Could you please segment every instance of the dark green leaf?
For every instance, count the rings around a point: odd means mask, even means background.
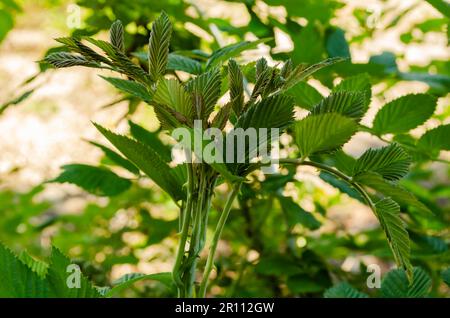
[[[331,30],[328,35],[326,39],[326,47],[329,57],[340,57],[349,58],[351,57],[350,52],[349,46],[345,38],[345,33],[341,28],[336,28]]]
[[[153,180],[159,186],[176,200],[182,199],[184,195],[182,189],[182,184],[179,184],[175,177],[172,174],[171,169],[156,151],[142,143],[121,135],[116,134],[104,128],[97,124],[94,124],[99,131],[126,157]]]
[[[208,69],[218,65],[229,59],[239,55],[242,52],[248,50],[255,49],[259,44],[267,42],[272,38],[264,38],[255,41],[249,42],[251,41],[246,41],[240,42],[223,47],[218,50],[213,52],[207,62],[206,67]]]
[[[124,29],[121,21],[120,20],[116,20],[111,26],[110,31],[110,41],[112,45],[116,47],[119,51],[123,52],[125,51],[124,44]]]
[[[156,81],[165,74],[166,69],[168,61],[169,48],[172,30],[172,26],[168,17],[166,13],[162,12],[158,19],[153,23],[150,36],[149,43],[149,72],[152,79]]]
[[[131,135],[138,141],[142,143],[155,150],[165,162],[170,162],[172,159],[171,151],[170,147],[162,143],[158,135],[158,132],[152,132],[147,130],[141,126],[136,124],[129,120],[130,131]]]
[[[177,71],[182,71],[191,74],[197,75],[201,73],[202,71],[202,67],[200,63],[200,62],[188,57],[174,53],[170,53],[168,56],[168,60],[167,69]]]
[[[381,296],[389,298],[417,298],[426,297],[427,294],[431,286],[431,280],[427,273],[422,269],[416,266],[413,270],[413,278],[412,282],[409,281],[406,274],[404,270],[399,269],[393,270],[387,273],[383,280],[381,284]]]
[[[379,201],[375,204],[375,213],[386,235],[390,247],[393,253],[397,265],[406,271],[410,278],[412,275],[412,267],[410,261],[410,244],[408,232],[406,231],[404,223],[400,217],[400,207],[396,202],[388,198],[386,198]]]
[[[132,163],[128,160],[109,148],[96,142],[90,141],[90,145],[91,144],[101,149],[106,156],[113,162],[118,165],[126,169],[132,173],[135,174],[139,174],[139,169]]]
[[[148,103],[150,103],[152,99],[152,96],[144,85],[135,81],[121,79],[119,78],[100,76],[101,77],[108,82],[121,91],[131,95],[140,99]]]
[[[388,181],[383,178],[380,174],[372,172],[365,172],[357,175],[354,179],[357,182],[367,186],[383,194],[384,197],[389,197],[395,201],[399,204],[403,206],[410,206],[415,208],[423,212],[427,213],[431,213],[428,207],[421,202],[411,193],[402,187],[398,185]]]
[[[239,116],[244,106],[244,90],[243,75],[241,70],[238,64],[232,59],[228,63],[229,85],[231,106],[236,116]]]
[[[201,119],[207,119],[213,110],[220,96],[221,76],[219,70],[216,68],[208,72],[202,74],[198,76],[194,79],[188,82],[185,89],[196,96],[200,96],[202,101],[203,106],[201,110]]]
[[[312,230],[318,229],[322,224],[314,217],[312,213],[306,211],[302,208],[289,197],[280,196],[277,197],[284,212],[287,216],[289,220],[291,220],[292,226],[299,223],[308,228]]]
[[[293,97],[296,105],[305,109],[309,110],[315,105],[319,103],[324,97],[313,87],[305,82],[300,82],[286,91],[285,94]]]
[[[56,178],[48,182],[69,183],[74,184],[91,193],[102,196],[113,196],[121,193],[127,190],[131,186],[131,182],[127,179],[122,178],[111,171],[104,168],[81,164],[71,164],[62,166],[63,172]]]

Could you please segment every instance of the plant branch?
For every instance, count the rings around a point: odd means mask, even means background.
[[[183,213],[183,217],[181,235],[179,244],[175,263],[173,268],[172,275],[174,281],[177,287],[179,296],[184,296],[180,293],[184,288],[183,282],[181,278],[180,269],[182,265],[184,257],[186,244],[188,235],[190,222],[192,205],[193,182],[193,173],[191,164],[187,164],[188,180],[188,188],[186,209]]]
[[[213,266],[214,259],[218,243],[229,214],[232,204],[238,193],[241,185],[241,183],[237,183],[234,187],[227,200],[219,220],[211,243],[210,252],[208,256],[205,268],[203,274],[202,282],[201,283],[199,293],[199,297],[205,297],[206,293],[206,290],[210,274],[212,270]]]
[[[361,194],[363,198],[372,210],[376,213],[375,205],[372,200],[368,194],[361,185],[354,181],[353,178],[327,165],[315,162],[295,159],[280,159],[279,162],[281,163],[285,163],[299,165],[303,165],[312,166],[324,171],[326,171],[345,181]]]

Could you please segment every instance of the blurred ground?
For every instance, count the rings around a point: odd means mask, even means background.
[[[109,125],[123,115],[120,108],[113,108],[103,111],[98,108],[116,98],[113,90],[99,78],[96,72],[85,68],[71,68],[63,71],[49,72],[39,79],[38,88],[31,98],[18,106],[9,108],[0,119],[0,176],[2,180],[2,186],[15,188],[20,190],[56,176],[61,165],[76,161],[87,162],[95,162],[100,153],[87,144],[83,139],[91,139],[98,136],[90,121],[98,121]],[[25,14],[19,17],[17,25],[0,47],[0,84],[2,88],[1,101],[3,102],[15,95],[15,89],[25,80],[38,72],[38,65],[34,62],[41,59],[47,49],[55,45],[54,38],[67,35],[67,29],[59,30],[45,21],[48,17],[45,10],[31,6],[25,8]],[[52,10],[50,16],[54,16],[59,10],[60,17],[65,18],[65,6],[58,10]],[[15,173],[8,174],[15,169],[21,169]]]

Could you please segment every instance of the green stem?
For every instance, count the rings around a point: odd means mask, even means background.
[[[213,238],[211,243],[210,252],[207,259],[206,265],[204,271],[202,280],[199,291],[199,297],[206,297],[206,290],[210,274],[212,270],[215,255],[218,243],[222,233],[229,214],[234,200],[239,192],[240,187],[241,183],[237,183],[234,187],[227,200],[215,230]]]
[[[183,292],[184,286],[181,276],[180,269],[182,265],[184,258],[186,244],[189,230],[191,214],[192,204],[193,182],[194,182],[193,177],[192,165],[187,163],[188,181],[188,188],[186,210],[182,213],[183,217],[181,235],[176,258],[172,273],[172,277],[177,287],[179,297],[184,296]]]
[[[192,297],[193,295],[195,278],[195,273],[198,260],[198,255],[201,249],[201,243],[203,216],[203,208],[206,192],[204,167],[202,164],[199,168],[198,181],[199,179],[199,186],[197,190],[197,197],[196,208],[193,210],[195,214],[194,218],[194,222],[190,244],[190,249],[185,271],[185,285],[186,297]]]
[[[299,165],[306,165],[315,167],[328,172],[340,178],[345,181],[350,185],[357,191],[358,191],[369,206],[372,210],[376,213],[375,205],[370,197],[367,193],[362,187],[362,186],[353,180],[353,178],[335,169],[324,164],[319,163],[315,162],[301,160],[295,159],[280,159],[279,162],[281,163],[285,163]]]

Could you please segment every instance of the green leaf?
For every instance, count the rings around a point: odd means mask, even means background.
[[[223,47],[213,52],[208,60],[206,65],[206,69],[208,69],[218,65],[238,55],[242,52],[248,50],[255,49],[259,44],[267,42],[273,38],[264,38],[254,41],[246,41],[240,42]]]
[[[48,264],[45,263],[41,261],[35,259],[26,252],[22,251],[19,255],[19,260],[26,265],[41,278],[45,278],[46,275],[48,270]]]
[[[142,274],[144,273],[129,273],[131,274],[126,274],[113,282],[114,287],[107,292],[105,296],[107,297],[111,297],[121,291],[130,287],[134,284],[139,281],[147,280],[151,280],[160,282],[170,289],[173,289],[173,285],[172,274],[170,273]]]
[[[449,249],[444,239],[434,236],[423,235],[417,232],[409,231],[409,234],[412,242],[413,242],[420,248],[419,253],[423,253],[428,256],[439,254],[445,254]]]
[[[290,57],[295,64],[304,63],[314,63],[319,61],[324,56],[325,52],[324,44],[323,42],[321,33],[315,23],[308,23],[306,26],[301,28],[292,38],[294,46],[294,50],[290,53]],[[316,40],[320,38],[320,41]]]
[[[172,26],[168,17],[166,13],[162,12],[161,14],[153,24],[152,27],[149,42],[149,72],[152,79],[156,82],[159,78],[165,74],[166,69],[168,61],[169,48],[172,30]]]
[[[105,146],[95,142],[91,141],[89,141],[89,143],[101,149],[106,156],[107,157],[113,162],[119,166],[123,167],[129,171],[134,174],[139,174],[139,169],[132,163],[128,160],[109,148]]]
[[[119,51],[123,52],[125,51],[124,44],[124,29],[121,20],[117,20],[111,25],[110,30],[110,41],[112,45],[116,47]]]
[[[61,38],[57,38],[56,41],[62,44],[69,50],[80,54],[93,62],[104,63],[111,66],[112,62],[103,56],[99,54],[91,48],[81,42],[79,39],[67,37],[63,37]],[[102,45],[103,42],[99,41],[89,38],[86,39],[94,44],[99,46],[103,51],[107,52],[114,54],[114,50],[110,50],[111,47],[109,43],[105,42],[107,44]]]
[[[258,155],[259,150],[266,149],[270,151],[270,145],[272,133],[271,128],[275,128],[283,130],[293,122],[293,110],[294,102],[292,97],[280,94],[276,94],[269,97],[265,98],[258,102],[250,105],[247,109],[238,119],[233,130],[228,133],[225,139],[226,146],[235,145],[234,158],[234,164],[230,163],[230,170],[237,174],[242,176],[247,174],[247,170],[250,161]],[[237,145],[243,141],[238,139],[241,129],[246,130],[253,127],[256,131],[256,142],[249,143],[245,142],[245,151],[237,151]],[[260,130],[260,128],[267,128],[266,131]]]
[[[412,274],[412,267],[409,259],[410,257],[410,243],[409,236],[404,223],[400,217],[400,207],[396,202],[389,198],[386,198],[379,201],[375,204],[375,213],[388,240],[389,245],[393,253],[397,265],[406,271],[410,278]]]
[[[439,155],[439,151],[443,150],[450,151],[450,124],[442,125],[428,131],[424,134],[420,138],[417,143],[417,148],[426,154],[431,157],[435,157]]]
[[[61,68],[77,66],[98,67],[100,66],[100,64],[92,61],[81,55],[78,55],[66,52],[57,52],[49,54],[45,57],[44,62],[51,64],[54,68]]]
[[[196,113],[200,113],[200,119],[207,119],[213,110],[220,96],[221,77],[219,69],[216,68],[209,71],[198,76],[194,79],[188,82],[186,86],[186,90],[195,96],[200,96],[202,103],[202,109]]]
[[[16,105],[21,103],[29,97],[34,93],[34,89],[30,90],[29,90],[15,98],[1,105],[0,106],[0,115],[8,108],[11,106]]]
[[[255,85],[252,92],[250,100],[252,101],[256,100],[259,95],[263,96],[267,95],[265,91],[270,82],[272,73],[272,69],[267,65],[267,60],[264,58],[260,58],[256,63],[256,78]]]
[[[94,123],[95,127],[127,158],[132,162],[176,201],[181,200],[184,196],[182,189],[182,184],[179,184],[177,180],[172,174],[171,169],[156,151],[148,146],[140,142],[121,135],[116,134]]]
[[[324,292],[324,297],[327,298],[368,298],[368,295],[364,293],[359,291],[352,286],[346,282],[342,282],[328,289]]]
[[[347,175],[351,175],[355,164],[356,160],[355,158],[349,155],[342,150],[339,150],[334,153],[330,156],[328,157],[333,161],[333,165],[339,170],[347,174]]]
[[[404,270],[398,269],[393,270],[387,273],[382,281],[381,286],[381,296],[388,298],[417,298],[426,297],[431,286],[431,279],[427,273],[422,269],[418,267],[414,267],[413,272],[413,277],[412,282],[408,280],[408,278]]]
[[[313,87],[305,82],[300,82],[295,85],[286,91],[285,94],[293,97],[296,105],[302,108],[309,110],[315,105],[319,103],[324,97]]]
[[[8,32],[12,29],[14,25],[14,21],[13,17],[8,11],[1,9],[0,10],[0,42],[1,42],[5,39]]]
[[[110,60],[98,54],[94,51],[92,49],[88,48],[91,51],[87,51],[83,47],[83,49],[79,51],[85,51],[91,56],[94,61],[101,62],[111,65],[120,72],[137,81],[147,86],[153,85],[153,81],[149,74],[141,67],[133,63],[124,53],[120,51],[114,46],[108,42],[91,38],[86,38],[86,40],[99,48],[104,51]],[[89,52],[92,51],[93,53]]]
[[[184,86],[175,79],[167,79],[163,78],[158,81],[157,89],[152,99],[157,103],[163,104],[168,106],[187,117],[188,119],[192,119],[194,116],[194,111],[189,93],[185,90]]]
[[[410,157],[398,144],[389,144],[391,145],[376,149],[370,149],[363,153],[357,160],[353,169],[352,175],[355,176],[361,173],[370,171],[380,174],[385,179],[391,181],[395,181],[405,176],[408,172],[411,161]]]
[[[165,162],[170,162],[172,159],[171,151],[170,147],[162,143],[158,135],[158,132],[153,132],[149,131],[141,126],[129,120],[130,131],[131,135],[138,141],[142,143],[155,150]]]
[[[168,60],[167,69],[169,70],[178,71],[182,71],[191,74],[197,75],[201,73],[202,72],[202,68],[201,63],[196,60],[193,59],[185,56],[174,53],[170,53],[168,56]]]
[[[72,263],[62,252],[55,247],[52,247],[52,250],[48,272],[46,279],[49,283],[51,287],[51,296],[61,298],[100,298],[101,294],[97,290],[86,277],[82,274],[77,265]],[[79,279],[79,289],[75,286],[71,286],[67,283],[75,283],[78,275]],[[70,279],[74,277],[74,280]]]
[[[291,220],[292,225],[299,223],[308,228],[309,229],[314,230],[318,229],[322,224],[314,217],[312,213],[306,211],[293,201],[292,198],[279,195],[277,197],[284,212],[287,216],[289,220]]]
[[[236,116],[239,116],[244,106],[244,90],[243,75],[241,70],[239,66],[235,60],[231,59],[228,63],[229,86],[230,94],[230,100],[231,106]]]
[[[332,93],[311,109],[311,114],[337,113],[347,117],[353,118],[359,121],[365,113],[365,96],[363,93],[355,92],[348,92],[342,91],[340,92]]]
[[[445,16],[445,17],[450,18],[450,4],[445,0],[426,0],[426,1],[441,13]]]
[[[334,58],[330,58],[309,66],[302,64],[299,65],[290,73],[282,87],[282,90],[286,90],[294,86],[298,83],[304,80],[311,75],[316,72],[323,68],[345,60],[345,59],[338,57]]]
[[[295,140],[299,148],[302,157],[307,157],[315,153],[331,152],[340,148],[357,132],[357,125],[355,121],[336,113],[324,113],[326,114],[310,115],[294,124]]]
[[[131,183],[128,179],[122,178],[113,172],[107,169],[83,164],[71,164],[62,166],[63,172],[56,178],[47,182],[69,183],[74,184],[93,194],[101,196],[112,196],[120,194],[130,188]]]
[[[364,199],[362,198],[360,193],[358,192],[346,182],[336,177],[332,174],[325,172],[321,171],[319,176],[321,179],[328,183],[332,186],[339,190],[341,192],[346,194],[350,197],[360,201],[364,203]]]
[[[50,292],[50,287],[47,282],[40,278],[38,274],[33,271],[26,265],[18,259],[14,253],[0,243],[0,268],[2,269],[0,272],[0,297],[16,298],[25,297],[48,297]]]
[[[218,112],[215,116],[211,122],[211,127],[220,128],[218,129],[223,130],[229,118],[231,111],[232,104],[231,103],[227,103],[227,104],[220,108]]]
[[[364,107],[366,111],[370,104],[371,100],[371,84],[369,74],[364,73],[353,76],[344,79],[337,85],[333,88],[333,92],[339,92],[343,91],[352,92],[360,92],[364,93],[365,98]]]
[[[276,128],[283,129],[290,125],[293,121],[293,111],[294,101],[292,97],[280,94],[278,94],[263,99],[259,102],[252,105],[239,117],[235,125],[236,128],[241,128],[246,129],[251,127],[256,129],[261,128]]]
[[[389,133],[397,134],[406,132],[422,124],[431,117],[435,110],[436,106],[436,98],[430,95],[424,94],[412,94],[403,96],[392,101],[385,105],[376,115],[374,120],[372,129],[377,135],[381,135]]]
[[[135,81],[120,79],[122,78],[107,77],[99,75],[102,78],[121,91],[131,95],[140,99],[148,103],[150,103],[152,99],[152,96],[144,85]]]
[[[337,28],[333,28],[327,36],[326,41],[326,49],[330,57],[338,57],[351,58],[350,49],[348,44],[345,38],[345,33],[343,29]]]
[[[418,210],[427,213],[432,213],[427,206],[426,206],[421,202],[411,193],[399,185],[395,184],[384,179],[380,174],[372,172],[365,172],[357,175],[353,180],[371,188],[381,193],[386,197],[389,197],[400,205],[413,207]]]

